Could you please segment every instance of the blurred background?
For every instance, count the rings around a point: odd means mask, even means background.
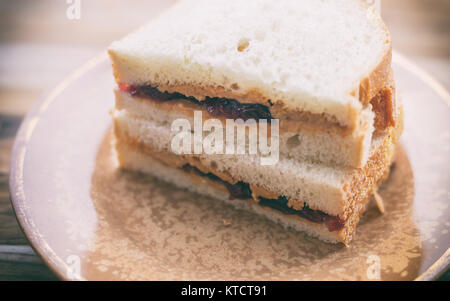
[[[71,4],[80,0],[0,0],[0,280],[40,280],[55,279],[52,273],[46,268],[28,245],[16,221],[9,201],[8,184],[8,169],[10,153],[15,134],[22,118],[43,92],[49,90],[74,69],[106,48],[112,41],[125,35],[131,30],[144,23],[175,2],[174,0],[81,0],[80,20],[68,18],[67,11]],[[450,0],[383,0],[382,5],[382,15],[392,34],[395,49],[405,55],[440,81],[449,91],[450,87]],[[448,272],[443,279],[450,279]]]

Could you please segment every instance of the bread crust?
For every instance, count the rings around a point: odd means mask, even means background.
[[[359,101],[364,105],[366,105],[371,102],[372,98],[376,96],[383,88],[390,84],[391,78],[392,49],[392,48],[390,45],[387,52],[377,66],[366,76],[362,78],[359,84],[358,97]],[[356,90],[351,92],[352,96],[356,94]]]
[[[376,130],[381,131],[387,129],[396,125],[396,120],[395,116],[396,112],[396,91],[395,84],[393,78],[393,73],[391,70],[388,80],[388,86],[383,89],[376,94],[371,100],[372,109],[375,113],[375,117],[374,124]]]

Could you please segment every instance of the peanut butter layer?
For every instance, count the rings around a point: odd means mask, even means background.
[[[279,129],[281,133],[297,133],[303,131],[309,133],[326,133],[343,136],[348,135],[349,129],[338,124],[330,124],[325,122],[321,122],[317,119],[309,121],[305,113],[305,120],[297,120],[283,119],[279,120]],[[194,111],[202,111],[202,116],[204,120],[214,118],[220,120],[224,125],[226,118],[211,115],[207,110],[199,106],[194,103],[183,100],[175,100],[167,102],[162,102],[146,97],[133,96],[133,99],[142,102],[151,102],[153,106],[159,110],[165,111],[167,112],[176,111],[191,119],[194,115]],[[268,124],[268,135],[270,135],[270,121]],[[120,103],[116,103],[116,108],[121,109]],[[116,99],[120,99],[118,96]]]
[[[280,130],[288,132],[298,132],[298,130],[305,130],[311,132],[325,132],[342,135],[350,134],[352,128],[340,125],[336,120],[324,114],[314,114],[307,112],[292,112],[283,108],[282,102],[262,101],[262,96],[257,93],[252,92],[243,97],[237,94],[231,93],[222,89],[207,89],[209,97],[196,90],[201,90],[206,89],[199,87],[177,86],[177,90],[164,86],[159,86],[155,88],[151,86],[143,86],[135,87],[124,84],[118,86],[122,91],[129,92],[135,97],[143,101],[148,100],[161,109],[182,111],[189,116],[192,115],[194,110],[201,110],[210,117],[222,119],[231,118],[236,119],[240,117],[226,116],[221,115],[219,110],[204,107],[205,101],[220,107],[220,102],[232,102],[237,106],[243,106],[236,111],[242,111],[249,110],[251,118],[258,119],[268,119],[275,118],[280,120]],[[394,114],[395,100],[395,89],[392,77],[387,86],[382,89],[371,100],[372,107],[375,114],[375,130],[382,131],[395,124]],[[262,112],[255,112],[256,108],[246,108],[252,105]]]
[[[372,72],[361,80],[358,92],[358,97],[361,103],[364,105],[370,102],[379,92],[385,88],[386,83],[393,82],[392,70],[391,66],[392,62],[392,46],[384,57]]]
[[[371,101],[372,108],[375,113],[375,118],[374,125],[377,130],[382,130],[390,127],[395,126],[395,117],[394,119],[395,113],[395,86],[393,85],[386,89],[381,90],[378,94],[373,97]]]
[[[325,225],[329,232],[341,231],[345,225],[345,221],[338,216],[332,216],[318,210],[312,210],[305,202],[302,208],[292,208],[289,203],[286,197],[282,196],[271,198],[258,197],[256,201],[261,207],[268,207],[276,210],[286,215],[295,215],[315,223]],[[229,199],[231,200],[235,199],[248,200],[252,198],[252,192],[248,183],[240,182],[233,184],[224,181],[212,173],[204,173],[189,164],[185,164],[182,168],[183,171],[191,175],[196,174],[220,184],[224,185],[227,189],[229,194]]]

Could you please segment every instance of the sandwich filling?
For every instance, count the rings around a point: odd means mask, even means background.
[[[314,210],[308,207],[308,204],[304,203],[303,207],[299,210],[293,208],[288,205],[289,201],[285,196],[280,196],[276,199],[272,199],[261,197],[257,197],[258,204],[262,206],[274,209],[288,215],[296,215],[315,223],[324,224],[330,232],[339,231],[343,229],[345,225],[345,221],[338,216],[331,216],[319,210]],[[181,167],[186,172],[191,172],[219,183],[223,184],[227,189],[229,193],[229,199],[231,200],[235,199],[248,200],[253,199],[253,194],[249,184],[242,181],[232,184],[228,183],[212,173],[205,173],[190,164],[186,164]]]
[[[254,120],[264,119],[268,120],[281,117],[291,119],[286,116],[278,116],[278,109],[275,109],[274,104],[271,100],[267,100],[267,105],[260,103],[242,103],[235,99],[222,97],[206,97],[201,101],[192,96],[187,96],[181,93],[176,92],[172,93],[167,92],[162,92],[156,87],[149,85],[141,85],[137,86],[125,84],[119,84],[119,89],[130,94],[132,96],[148,99],[161,103],[175,101],[183,101],[198,106],[199,109],[204,109],[212,116],[233,119],[242,119],[245,121],[249,119],[256,119]],[[375,114],[375,123],[374,125],[376,130],[382,130],[395,125],[394,112],[395,108],[394,99],[394,87],[390,85],[383,89],[371,99],[370,103]],[[336,121],[331,121],[323,116],[311,116],[302,112],[294,112],[299,121],[311,121],[316,124],[324,123],[330,125],[341,127]]]
[[[211,115],[217,117],[221,117],[233,119],[242,119],[245,121],[249,119],[253,119],[257,120],[262,119],[273,119],[269,107],[261,104],[244,104],[229,98],[208,97],[203,101],[199,101],[193,97],[189,97],[179,93],[160,92],[156,87],[148,86],[141,86],[119,85],[120,89],[129,93],[133,96],[136,96],[144,98],[148,98],[158,102],[165,102],[177,100],[183,100],[194,104],[206,110]]]

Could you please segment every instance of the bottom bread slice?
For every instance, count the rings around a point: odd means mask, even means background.
[[[158,154],[153,154],[149,153],[148,149],[144,151],[141,146],[119,139],[116,140],[115,146],[119,163],[122,168],[146,173],[168,182],[173,183],[182,188],[223,201],[239,209],[242,209],[262,215],[271,220],[287,228],[291,228],[303,232],[327,242],[348,244],[353,237],[360,216],[364,211],[372,193],[367,194],[364,199],[360,200],[357,207],[345,222],[340,229],[331,231],[328,226],[324,223],[310,221],[306,218],[293,214],[287,214],[271,207],[263,206],[251,198],[245,199],[234,199],[230,198],[230,193],[224,181],[217,180],[213,177],[208,177],[192,171],[177,167],[171,166],[162,160],[158,160]],[[377,185],[387,178],[389,171],[389,166],[387,166],[383,177],[379,179]]]
[[[238,209],[242,209],[248,211],[261,215],[285,227],[304,232],[312,236],[317,237],[326,242],[335,243],[343,242],[342,231],[338,231],[330,232],[324,224],[314,223],[298,216],[294,215],[287,215],[281,212],[271,208],[262,206],[251,199],[246,200],[238,199],[230,199],[229,193],[224,185],[222,186],[210,179],[205,177],[196,176],[179,168],[171,167],[143,152],[133,145],[120,143],[116,145],[116,150],[120,166],[125,169],[141,172],[152,175],[164,181],[176,184],[179,187],[216,199],[220,200]]]

